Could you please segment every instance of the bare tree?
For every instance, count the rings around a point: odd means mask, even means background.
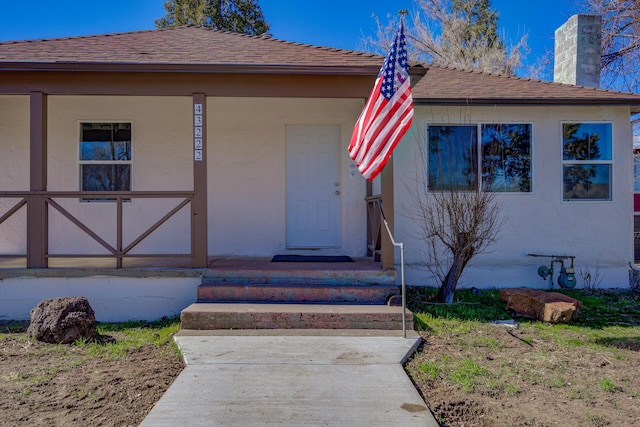
[[[419,231],[418,238],[425,243],[424,249],[426,260],[425,268],[439,285],[439,290],[435,300],[445,303],[452,303],[458,283],[465,268],[474,257],[488,250],[491,245],[496,242],[500,231],[506,220],[501,213],[501,205],[496,198],[496,193],[482,189],[478,182],[472,179],[464,183],[460,178],[460,168],[447,169],[446,176],[440,178],[437,189],[429,188],[427,173],[418,173],[416,185],[408,189],[412,195],[411,217]],[[424,167],[428,167],[428,144],[425,139],[419,136],[419,149]]]
[[[605,88],[636,93],[640,93],[640,1],[636,0],[580,0],[579,3],[586,12],[602,16],[602,37],[601,86]],[[631,116],[631,121],[634,126],[636,133],[640,133],[640,113]]]
[[[514,45],[507,48],[504,38],[499,35],[497,27],[499,14],[491,8],[489,0],[415,0],[415,7],[407,27],[409,55],[412,59],[436,65],[508,75],[514,75],[516,69],[521,65],[522,57],[528,50],[525,35]],[[361,47],[365,50],[380,53],[385,53],[391,42],[390,38],[394,33],[393,28],[397,28],[399,18],[388,16],[388,23],[383,25],[376,16],[377,31],[375,37],[364,37],[361,41]]]
[[[580,3],[586,12],[602,16],[602,79],[601,83],[602,87],[637,93],[640,92],[640,1],[636,0],[581,0]]]

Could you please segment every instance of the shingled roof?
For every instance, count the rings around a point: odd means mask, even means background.
[[[430,66],[425,76],[413,88],[413,98],[418,103],[441,104],[459,103],[463,100],[465,104],[484,104],[488,105],[499,104],[560,104],[581,105],[585,104],[612,105],[632,105],[634,111],[640,111],[640,95],[622,92],[528,79],[442,67]]]
[[[64,70],[81,71],[102,70],[125,71],[135,70],[152,71],[177,71],[300,74],[376,75],[384,59],[380,56],[354,51],[289,42],[265,36],[251,36],[196,27],[185,26],[165,29],[76,37],[22,41],[0,42],[0,70]],[[468,71],[417,64],[410,68],[417,79],[413,89],[414,100],[418,103],[440,104],[571,104],[630,105],[634,111],[640,110],[640,95]]]
[[[0,43],[0,70],[12,62],[15,66],[31,64],[115,64],[216,66],[221,65],[272,66],[351,67],[361,68],[376,73],[384,60],[381,56],[346,50],[283,41],[266,36],[253,36],[190,26],[163,29],[89,36],[6,42]]]

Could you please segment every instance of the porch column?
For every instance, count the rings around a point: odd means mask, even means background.
[[[391,233],[394,233],[394,189],[393,166],[393,157],[391,157],[381,173],[381,189],[382,203],[384,211]],[[382,268],[394,268],[394,247],[388,234],[382,223],[381,238],[381,260]]]
[[[47,191],[47,95],[41,92],[30,92],[30,191]],[[27,268],[46,268],[49,260],[45,257],[48,247],[48,232],[47,207],[44,197],[31,195],[28,199],[27,208]]]
[[[192,263],[192,267],[203,268],[207,266],[207,253],[208,249],[207,238],[208,233],[207,224],[208,219],[207,208],[207,180],[206,119],[206,94],[197,93],[193,95],[193,127],[194,131],[193,136],[193,145],[194,161],[193,166],[194,182],[193,186],[194,192],[194,198],[192,202],[192,223],[191,236],[192,252],[194,256]]]

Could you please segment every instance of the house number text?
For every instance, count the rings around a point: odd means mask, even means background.
[[[203,159],[203,105],[199,103],[194,104],[194,161],[202,161]]]

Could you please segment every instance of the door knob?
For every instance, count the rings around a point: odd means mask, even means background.
[[[335,195],[340,195],[340,191],[338,190],[336,190],[335,193]]]

